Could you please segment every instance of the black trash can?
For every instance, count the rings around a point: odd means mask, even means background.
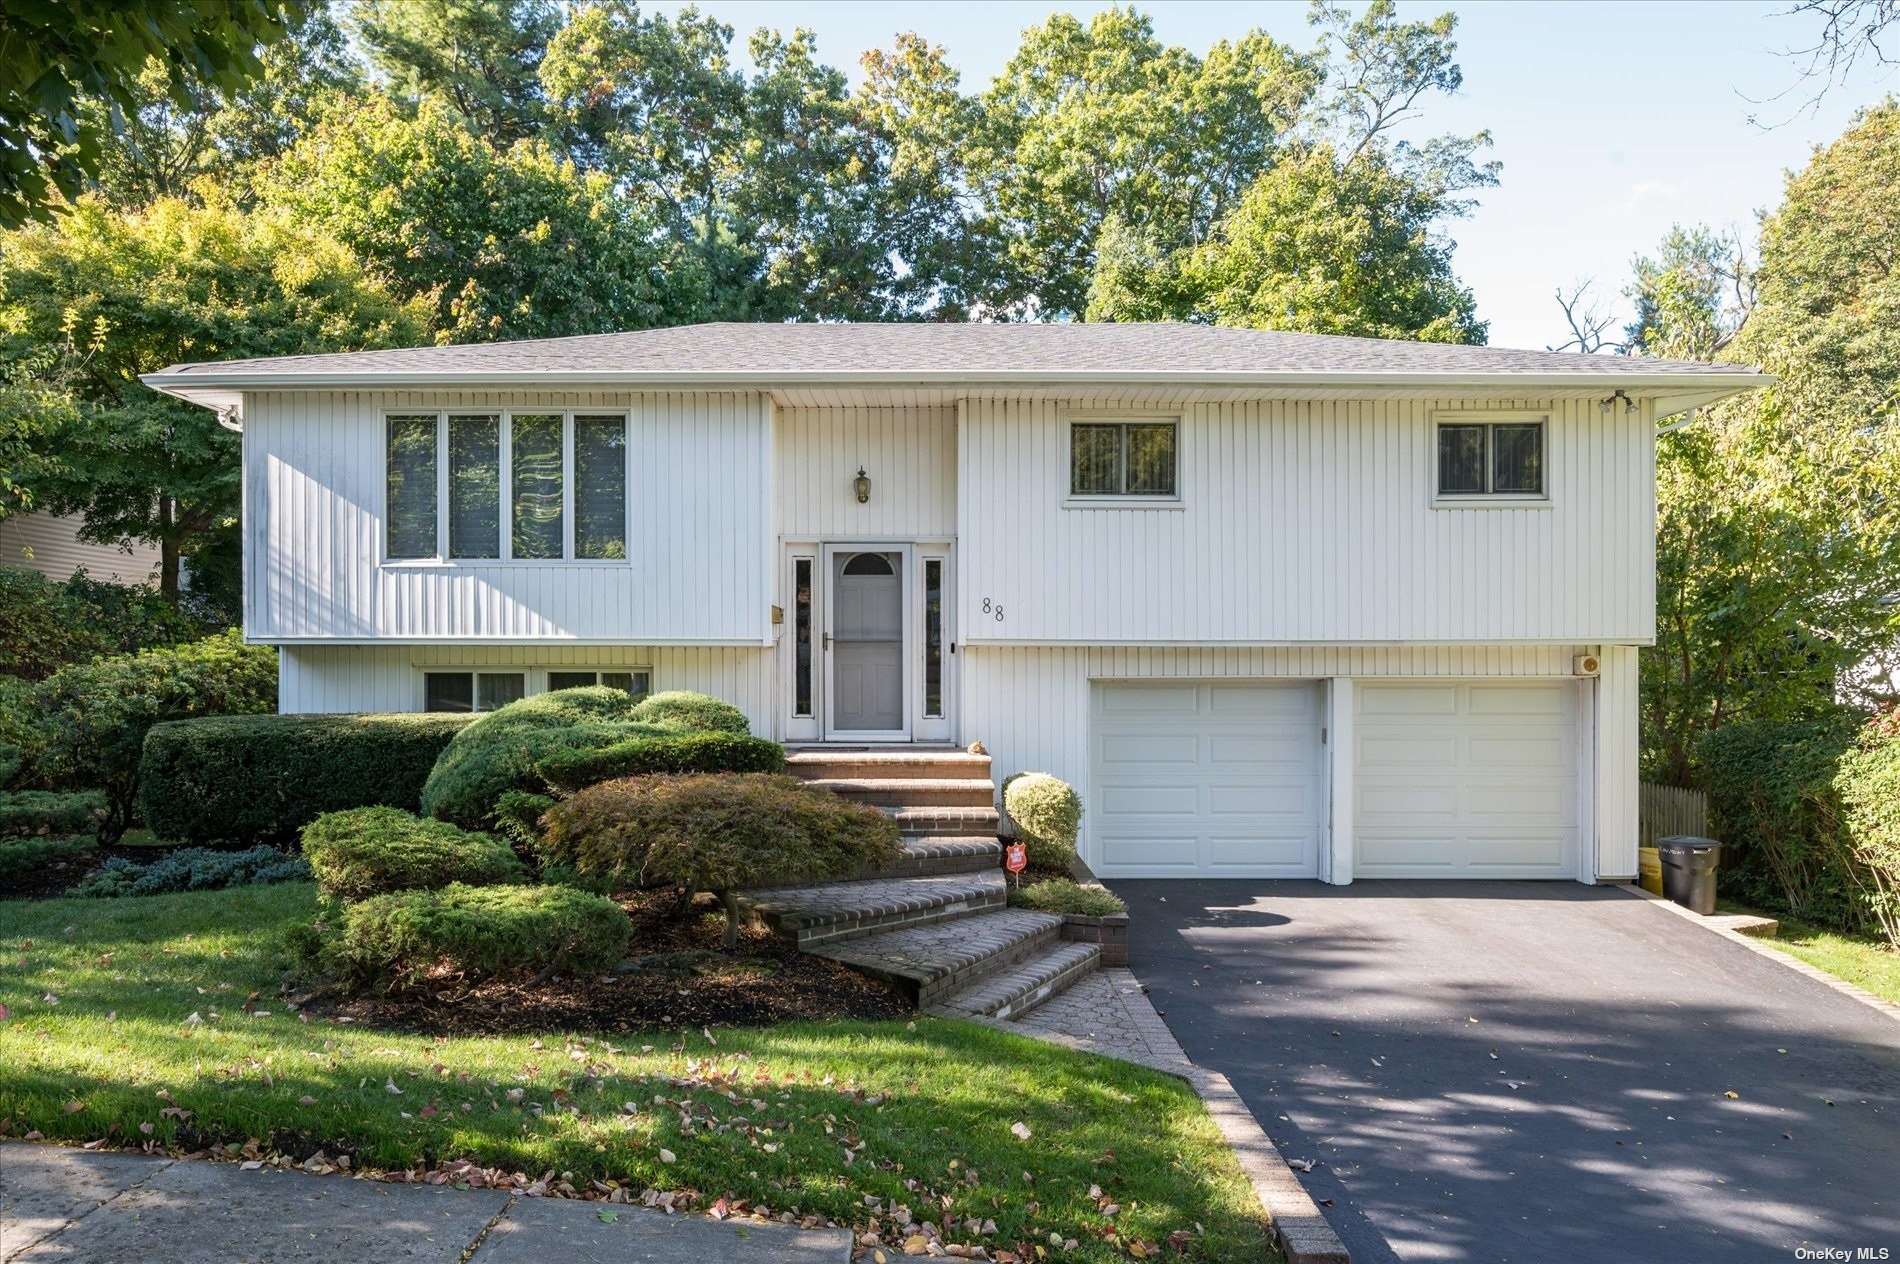
[[[1716,886],[1720,844],[1715,840],[1692,836],[1669,836],[1658,840],[1657,845],[1662,871],[1662,884],[1665,897],[1701,915],[1713,914],[1716,907]]]

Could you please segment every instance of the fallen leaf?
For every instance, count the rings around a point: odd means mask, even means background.
[[[85,1105],[81,1100],[74,1099],[66,1102],[63,1108],[64,1113],[69,1114],[74,1114],[85,1110]]]
[[[600,1222],[608,1224],[616,1223],[619,1219],[619,1213],[610,1209],[602,1209],[597,1212],[597,1217]]]
[[[1730,1100],[1739,1100],[1739,1094],[1733,1090],[1726,1090],[1724,1096]]]
[[[1031,1140],[1032,1132],[1024,1122],[1016,1121],[1010,1128],[1011,1133],[1020,1140],[1025,1141]]]
[[[298,1105],[305,1107],[310,1107],[316,1105],[318,1100],[314,1097],[306,1094],[302,1096],[298,1099]]]
[[[1306,1159],[1296,1159],[1288,1159],[1288,1165],[1297,1170],[1303,1172],[1311,1172],[1314,1167],[1314,1161]]]
[[[403,1090],[394,1083],[393,1076],[387,1079],[385,1087],[388,1094],[398,1096],[403,1095]]]
[[[663,1148],[659,1152],[659,1156],[662,1162],[666,1164],[673,1164],[677,1157],[673,1151]]]

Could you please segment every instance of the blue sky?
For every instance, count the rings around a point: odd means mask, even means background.
[[[1674,222],[1700,222],[1752,232],[1755,214],[1777,203],[1785,170],[1803,165],[1813,146],[1839,135],[1856,109],[1900,90],[1900,78],[1861,73],[1812,112],[1796,112],[1798,90],[1780,103],[1755,104],[1791,86],[1795,68],[1779,51],[1812,39],[1810,23],[1778,15],[1790,1],[1638,3],[1402,3],[1401,15],[1413,19],[1455,9],[1465,86],[1459,98],[1434,102],[1423,124],[1428,131],[1492,131],[1503,177],[1470,218],[1452,224],[1458,273],[1474,291],[1494,345],[1537,347],[1561,340],[1564,328],[1551,291],[1582,277],[1593,277],[1604,301],[1624,310],[1619,294],[1632,256],[1651,247]],[[968,90],[986,85],[1015,49],[1021,29],[1059,10],[1087,16],[1106,4],[991,2],[921,3],[893,0],[701,0],[700,7],[736,28],[738,46],[756,26],[810,27],[826,60],[855,76],[860,52],[909,29],[944,47]],[[1197,51],[1256,26],[1289,43],[1310,46],[1304,2],[1243,3],[1226,0],[1165,0],[1144,5],[1162,39]],[[1752,113],[1781,124],[1768,130],[1749,122]]]

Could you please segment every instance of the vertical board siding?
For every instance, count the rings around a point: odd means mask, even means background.
[[[767,544],[771,531],[772,435],[769,403],[762,396],[731,394],[630,395],[622,393],[335,392],[260,393],[247,399],[244,446],[246,632],[254,638],[507,638],[672,641],[765,641],[773,586]],[[629,563],[382,564],[385,413],[393,410],[535,408],[595,409],[630,414]]]
[[[956,409],[948,406],[920,407],[840,407],[780,409],[777,416],[778,490],[778,529],[783,538],[800,540],[950,538],[956,533]],[[872,484],[867,504],[858,504],[852,482],[861,466]]]
[[[1157,413],[1150,403],[975,398],[960,404],[957,474],[961,621],[967,642],[1332,642],[1647,641],[1653,636],[1653,451],[1649,410],[1604,412],[1593,400],[1470,402],[1414,400],[1204,403],[1164,412],[1181,417],[1179,508],[1065,508],[1068,420],[1093,413]],[[1547,507],[1434,508],[1435,412],[1540,412],[1548,415]],[[984,599],[1005,608],[1004,621],[981,617]]]
[[[525,671],[586,667],[606,668],[645,667],[652,669],[654,690],[691,689],[725,699],[745,711],[754,733],[774,737],[772,651],[763,648],[655,646],[493,646],[397,645],[389,646],[283,646],[280,651],[279,710],[285,713],[401,712],[421,709],[423,671],[434,669],[516,668]]]
[[[1632,646],[1603,646],[1600,654],[1601,672],[1597,682],[1595,770],[1596,778],[1597,876],[1606,879],[1633,879],[1638,872],[1639,802],[1638,740],[1638,650]]]

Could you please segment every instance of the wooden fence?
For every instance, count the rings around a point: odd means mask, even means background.
[[[1639,846],[1652,847],[1658,838],[1676,835],[1705,836],[1707,832],[1708,802],[1706,793],[1702,791],[1644,782],[1639,787]]]

